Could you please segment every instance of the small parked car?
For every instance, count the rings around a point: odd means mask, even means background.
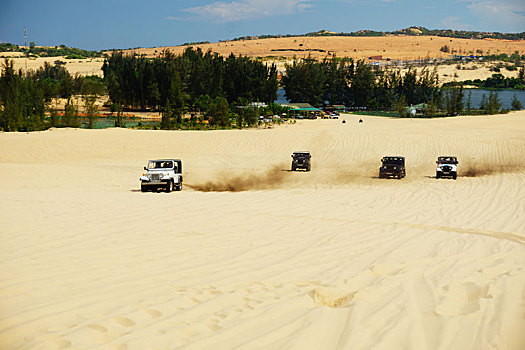
[[[141,191],[144,192],[162,189],[169,193],[174,189],[177,191],[181,191],[183,182],[182,169],[182,161],[179,159],[159,159],[157,160],[149,160],[147,167],[143,167],[147,172],[140,177],[141,185]]]
[[[457,157],[453,156],[440,156],[437,161],[436,176],[437,179],[447,177],[451,178],[455,180],[457,179],[458,171],[458,162]]]
[[[292,162],[291,169],[292,171],[296,171],[298,169],[303,169],[307,171],[311,171],[311,156],[310,152],[306,151],[298,151],[293,153],[291,156],[292,158]]]
[[[399,156],[386,156],[381,159],[382,165],[379,169],[379,178],[398,177],[396,178],[400,179],[406,176],[405,161],[405,157]]]

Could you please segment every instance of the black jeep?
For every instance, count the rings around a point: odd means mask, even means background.
[[[299,151],[301,152],[295,152],[291,155],[292,159],[292,164],[291,169],[292,171],[296,171],[298,169],[303,169],[307,171],[311,171],[311,156],[309,152],[303,151]]]
[[[382,178],[392,177],[396,177],[400,179],[406,176],[405,163],[405,157],[399,156],[388,156],[382,158],[382,165],[379,169],[379,177]]]

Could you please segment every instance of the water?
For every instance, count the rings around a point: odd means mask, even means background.
[[[277,91],[277,99],[273,102],[278,103],[289,103],[285,96],[285,90],[283,88],[279,88]]]
[[[512,101],[515,94],[518,100],[519,100],[523,107],[525,107],[525,90],[516,90],[518,91],[510,90],[502,90],[496,91],[495,89],[494,93],[497,93],[499,100],[502,104],[502,108],[507,109],[512,109]],[[479,108],[483,95],[485,95],[487,100],[490,94],[490,90],[472,89],[470,90],[464,90],[464,104],[466,104],[468,97],[470,91],[471,93],[471,102],[472,108]]]
[[[145,119],[135,118],[123,118],[123,123],[124,127],[129,128],[137,127],[140,122],[144,126],[149,126],[160,125],[158,120]],[[110,117],[108,118],[104,117],[100,117],[95,119],[93,129],[100,129],[111,128],[115,126],[115,117]],[[82,127],[87,127],[88,121],[84,117],[81,121]]]
[[[525,109],[525,90],[498,90],[500,91],[493,91],[498,94],[498,97],[502,105],[502,108],[508,109],[512,108],[512,101],[514,94],[521,103]],[[468,97],[469,92],[471,92],[471,107],[475,109],[480,107],[481,100],[483,95],[485,95],[487,100],[491,90],[473,89],[469,90],[465,89],[464,92],[464,103],[466,104]],[[285,93],[284,89],[280,88],[277,92],[277,99],[274,101],[277,103],[286,103],[290,102],[285,98]]]

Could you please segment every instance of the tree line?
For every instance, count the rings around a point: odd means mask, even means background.
[[[183,126],[194,127],[204,120],[213,127],[251,126],[257,123],[260,115],[265,116],[284,113],[286,109],[275,103],[278,85],[275,65],[268,67],[259,61],[247,57],[230,55],[226,58],[214,53],[189,48],[179,57],[166,50],[158,57],[151,59],[134,54],[126,55],[121,52],[116,52],[106,59],[103,65],[104,78],[93,76],[84,77],[71,75],[59,62],[53,66],[47,63],[38,70],[25,73],[15,70],[13,61],[5,59],[0,80],[0,129],[6,131],[39,130],[55,126],[80,126],[78,107],[71,100],[72,95],[82,95],[88,116],[88,127],[92,126],[96,108],[94,102],[97,96],[108,94],[112,112],[116,112],[115,126],[123,126],[122,111],[128,109],[154,110],[162,113],[161,127],[166,129]],[[52,99],[63,98],[67,100],[62,116],[53,106]],[[253,100],[269,103],[266,108],[248,107]],[[200,116],[192,116],[188,122],[181,117],[188,111],[198,111]]]
[[[44,129],[57,126],[69,126],[76,127],[80,125],[78,117],[78,107],[72,101],[72,95],[82,95],[88,115],[93,119],[96,113],[94,99],[98,96],[106,94],[106,90],[102,78],[95,76],[73,76],[60,64],[51,65],[47,62],[39,69],[25,73],[20,70],[15,70],[13,61],[5,58],[0,77],[0,130],[7,131],[31,131]],[[63,117],[59,115],[56,106],[53,106],[52,101],[58,98],[63,98],[67,100]]]
[[[103,67],[104,77],[71,75],[59,61],[53,65],[47,64],[35,71],[24,72],[15,70],[13,61],[5,58],[0,77],[0,131],[24,131],[39,130],[56,126],[80,126],[78,107],[71,98],[75,95],[82,97],[88,121],[86,126],[93,127],[97,110],[95,103],[97,96],[108,95],[112,112],[116,112],[115,126],[123,126],[122,111],[128,109],[153,110],[162,114],[161,127],[166,129],[175,128],[198,128],[205,124],[213,128],[222,128],[250,126],[259,122],[261,116],[280,115],[287,112],[286,108],[274,103],[278,86],[276,66],[267,66],[257,60],[241,56],[231,55],[225,58],[209,51],[205,53],[189,48],[182,55],[176,56],[168,51],[153,59],[133,54],[129,55],[117,52],[106,58]],[[407,114],[407,106],[425,103],[425,114],[429,116],[444,115],[457,115],[463,111],[465,94],[462,87],[439,88],[437,71],[425,68],[418,72],[413,69],[403,72],[385,69],[348,58],[341,59],[333,56],[320,62],[312,59],[296,60],[287,66],[282,82],[287,98],[292,102],[307,102],[315,106],[321,106],[325,104],[364,108],[376,111],[393,111],[403,116]],[[482,107],[484,112],[500,111],[496,93]],[[59,113],[53,102],[60,98],[66,99],[64,113]],[[252,106],[254,101],[266,102],[269,107],[261,108]],[[189,121],[185,116],[191,115]]]
[[[349,107],[362,107],[373,110],[391,110],[401,98],[409,105],[429,102],[433,100],[438,101],[443,98],[441,90],[438,85],[438,72],[424,67],[418,74],[413,68],[402,74],[397,70],[386,70],[366,63],[362,60],[355,61],[350,58],[340,59],[333,56],[320,61],[308,58],[304,60],[294,60],[292,64],[286,65],[286,73],[282,80],[287,99],[293,102],[307,102],[315,106],[326,104],[333,105],[337,104]]]
[[[343,32],[337,33],[325,30],[316,31],[304,34],[285,34],[271,35],[245,36],[232,39],[231,41],[263,39],[270,38],[305,37],[326,36],[374,37],[382,36],[397,35],[424,36],[434,36],[454,38],[473,39],[483,39],[487,38],[492,39],[519,40],[525,39],[525,32],[517,33],[483,32],[443,29],[428,29],[424,27],[413,26],[408,28],[392,31],[359,30],[355,32]]]
[[[268,67],[260,61],[243,56],[236,56],[232,54],[226,58],[210,51],[204,53],[199,49],[187,48],[182,55],[177,56],[166,50],[158,57],[151,59],[134,54],[126,55],[121,52],[116,52],[106,59],[102,68],[110,97],[112,101],[130,108],[150,109],[165,108],[169,99],[173,109],[198,108],[200,98],[207,95],[212,98],[224,97],[230,104],[242,98],[252,101],[270,102],[275,100],[278,86],[275,64]]]
[[[182,123],[182,115],[188,111],[204,112],[210,124],[224,127],[230,125],[229,119],[233,113],[225,113],[226,106],[245,105],[253,101],[270,103],[276,99],[278,86],[276,65],[268,66],[257,60],[243,56],[236,56],[232,54],[226,58],[210,51],[204,53],[199,49],[188,48],[178,56],[167,50],[162,52],[158,57],[150,58],[136,54],[126,55],[121,52],[115,52],[105,60],[102,68],[110,99],[121,108],[161,111],[163,116],[162,128],[168,128]],[[247,124],[251,123],[251,118],[247,118]]]
[[[438,76],[436,67],[431,71],[427,66],[418,72],[413,67],[402,73],[398,70],[390,70],[368,64],[361,60],[355,61],[350,58],[340,59],[334,56],[319,61],[313,59],[295,60],[286,66],[286,73],[283,77],[282,82],[287,99],[293,102],[306,102],[318,107],[325,105],[344,105],[352,109],[372,111],[393,111],[393,115],[408,116],[408,106],[419,105],[425,116],[455,116],[466,110],[472,114],[494,114],[501,112],[501,104],[496,93],[492,93],[477,111],[471,108],[470,95],[466,96],[461,83],[452,83],[444,84],[444,88],[439,86]],[[491,78],[487,79],[482,86],[489,88],[521,88],[523,83],[522,70],[517,78],[505,78],[500,74],[496,74]],[[518,109],[518,104],[514,103],[511,108]]]
[[[36,46],[35,42],[30,42],[28,47],[20,47],[19,45],[7,43],[0,43],[0,52],[22,52],[29,56],[36,57],[36,56],[43,57],[51,57],[66,56],[66,58],[74,58],[78,59],[102,57],[105,55],[102,51],[94,51],[68,47],[64,45],[56,46]]]
[[[484,80],[479,79],[460,81],[462,82],[449,82],[442,85],[446,87],[468,85],[472,85],[480,88],[491,89],[504,89],[525,90],[525,73],[523,68],[521,68],[518,73],[518,77],[506,77],[499,73],[495,74],[488,78]]]

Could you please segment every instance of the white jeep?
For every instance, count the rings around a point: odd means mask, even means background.
[[[141,191],[145,192],[149,190],[154,190],[163,189],[167,192],[171,192],[174,188],[177,191],[182,190],[183,177],[182,174],[182,161],[178,159],[162,159],[158,160],[152,160],[148,161],[148,166],[143,168],[147,172],[140,177],[141,185]]]
[[[456,180],[458,173],[458,162],[457,157],[451,156],[442,156],[438,158],[437,162],[436,175],[437,179],[445,177],[450,177]]]

